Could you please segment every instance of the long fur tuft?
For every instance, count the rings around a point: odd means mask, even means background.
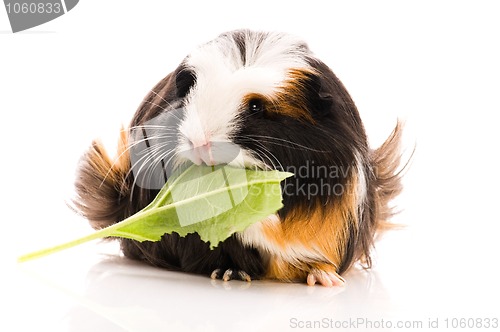
[[[379,233],[395,227],[390,221],[392,217],[396,214],[394,207],[389,203],[400,194],[403,188],[401,181],[403,173],[407,166],[409,161],[401,167],[401,160],[402,156],[401,147],[403,125],[399,120],[398,122],[390,135],[383,144],[372,152],[372,169],[374,173],[374,178],[376,211],[377,227],[376,232]]]
[[[94,141],[90,148],[82,157],[80,161],[79,170],[75,184],[75,188],[77,196],[73,201],[74,209],[87,218],[94,229],[99,229],[104,228],[122,220],[126,212],[129,201],[130,193],[130,187],[127,183],[126,179],[130,168],[129,163],[129,156],[127,150],[127,136],[126,131],[122,129],[118,150],[118,154],[115,160],[111,159],[100,142]]]
[[[351,243],[349,247],[353,251],[344,258],[344,262],[339,272],[342,273],[349,269],[356,261],[360,262],[362,267],[368,269],[372,267],[371,249],[373,249],[375,242],[383,232],[399,227],[390,221],[396,213],[390,202],[397,197],[402,190],[402,184],[401,182],[402,174],[407,164],[401,167],[401,144],[403,127],[402,123],[398,121],[392,132],[382,145],[378,148],[371,151],[369,155],[369,161],[371,173],[369,177],[368,197],[365,208],[363,209],[362,220],[359,231],[351,228]]]

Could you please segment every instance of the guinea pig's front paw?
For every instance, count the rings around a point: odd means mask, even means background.
[[[341,286],[345,286],[345,279],[338,274],[334,271],[329,269],[312,268],[309,273],[307,277],[307,284],[310,286],[314,286],[317,282],[326,287]]]
[[[238,280],[244,281],[251,282],[251,276],[243,270],[239,270],[227,269],[223,272],[221,271],[223,270],[218,268],[213,271],[210,275],[211,279],[222,279],[223,281]]]

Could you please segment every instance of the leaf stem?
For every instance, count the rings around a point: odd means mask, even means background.
[[[94,240],[108,237],[113,236],[117,233],[116,229],[118,229],[124,226],[129,224],[135,220],[140,219],[143,214],[142,210],[119,223],[114,224],[88,235],[69,242],[50,247],[27,254],[18,257],[18,262],[24,262],[46,256],[56,252],[71,248],[78,245]]]
[[[97,239],[107,237],[103,233],[108,229],[103,229],[93,233],[75,240],[58,245],[37,251],[24,255],[23,255],[18,258],[18,262],[23,262],[39,258],[56,252],[76,246],[81,244],[87,242]]]

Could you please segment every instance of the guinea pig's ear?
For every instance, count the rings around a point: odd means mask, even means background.
[[[307,74],[307,83],[302,86],[306,88],[306,93],[310,111],[313,118],[318,119],[330,113],[332,107],[334,102],[332,92],[328,83],[328,79],[324,78],[324,68],[321,68],[318,61],[311,61],[311,64],[315,72]]]
[[[311,114],[314,119],[318,120],[330,113],[333,106],[334,102],[333,98],[331,94],[328,90],[323,89],[321,84],[322,80],[319,76],[314,75],[314,78],[310,79],[311,88],[309,92],[309,106]]]
[[[313,103],[313,110],[312,108],[313,117],[320,117],[331,113],[332,109],[342,109],[347,110],[354,106],[353,102],[345,87],[328,66],[321,61],[316,59],[310,60],[310,64],[314,69],[315,73],[311,75],[310,86],[314,95],[311,99]]]

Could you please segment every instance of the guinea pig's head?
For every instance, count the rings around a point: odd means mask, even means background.
[[[238,167],[284,170],[294,172],[301,182],[313,182],[323,175],[314,173],[319,167],[328,166],[328,176],[332,184],[346,182],[351,168],[359,173],[361,162],[368,150],[365,133],[355,105],[343,85],[328,67],[314,55],[302,40],[287,34],[239,30],[226,33],[194,50],[177,68],[154,87],[139,108],[132,122],[131,143],[134,148],[130,150],[136,175],[142,172],[147,175],[143,177],[142,185],[155,189],[161,188],[171,169],[184,162],[212,165],[224,163]],[[345,175],[330,176],[334,166]],[[150,179],[160,179],[156,183]]]

